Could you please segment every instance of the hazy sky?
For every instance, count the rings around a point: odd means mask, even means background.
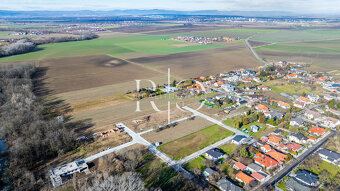
[[[239,11],[279,11],[301,13],[340,13],[340,0],[0,0],[0,9],[3,10],[103,10],[126,9],[157,9],[180,10],[216,10]]]

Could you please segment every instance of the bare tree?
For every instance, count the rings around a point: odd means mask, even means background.
[[[111,176],[106,179],[101,181],[97,179],[95,181],[92,187],[90,187],[86,190],[91,191],[142,191],[146,190],[144,186],[144,184],[142,180],[138,174],[134,172],[126,172],[121,175],[119,175]]]

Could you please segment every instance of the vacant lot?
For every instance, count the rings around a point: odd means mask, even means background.
[[[180,53],[168,55],[145,57],[133,59],[128,60],[130,61],[141,64],[147,67],[165,72],[170,68],[173,75],[182,77],[183,78],[197,77],[201,75],[206,75],[217,74],[223,72],[227,72],[233,69],[238,69],[241,67],[255,67],[261,64],[255,59],[253,57],[249,50],[245,46],[243,42],[238,42],[236,43],[231,43],[227,44],[225,48],[220,48],[212,50],[208,50],[192,52]]]
[[[155,142],[162,142],[163,144],[174,140],[200,130],[210,125],[212,125],[212,123],[202,118],[198,117],[197,117],[193,120],[187,120],[180,122],[179,122],[177,126],[166,129],[163,130],[158,132],[155,130],[149,133],[143,135],[144,138],[149,141],[154,143]]]
[[[49,59],[38,62],[41,70],[41,74],[43,79],[43,83],[45,84],[47,89],[51,90],[53,94],[66,92],[85,89],[101,86],[126,82],[131,82],[135,85],[134,79],[141,79],[150,78],[161,75],[160,73],[135,65],[123,60],[118,59],[105,55],[96,55],[98,56],[75,57],[69,58]]]
[[[189,155],[216,142],[225,138],[232,135],[233,133],[217,125],[213,125],[196,132],[183,137],[173,141],[160,146],[159,148],[170,156],[175,159],[179,159]]]
[[[271,43],[279,43],[286,42],[284,43],[293,42],[306,42],[310,41],[329,40],[340,39],[340,33],[338,32],[327,32],[323,31],[323,32],[318,31],[298,30],[281,30],[276,32],[268,33],[256,34],[251,40],[264,42]]]
[[[288,81],[280,80],[274,80],[266,82],[263,84],[271,88],[273,92],[278,93],[284,92],[292,95],[294,94],[301,95],[304,93],[314,93],[318,94],[322,92],[323,90],[322,88],[316,85],[308,85],[300,83],[294,84],[289,84],[289,82]]]

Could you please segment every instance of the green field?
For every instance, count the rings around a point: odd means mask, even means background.
[[[231,37],[235,38],[238,37],[242,39],[243,39],[255,34],[262,33],[266,34],[267,33],[276,32],[277,30],[257,29],[220,29],[216,30],[199,31],[191,32],[187,32],[172,34],[171,36],[175,37],[178,36],[197,36],[216,37],[224,36],[227,37]]]
[[[212,125],[194,133],[188,135],[175,140],[160,146],[159,149],[166,153],[171,157],[177,160],[184,157],[189,155],[214,143],[225,138],[230,136],[234,133],[224,128],[217,125]]]
[[[266,51],[285,52],[291,53],[306,54],[340,54],[340,44],[339,42],[339,46],[331,46],[331,45],[327,47],[323,46],[324,47],[318,46],[317,47],[318,43],[312,44],[312,43],[308,45],[307,43],[300,44],[296,43],[298,44],[276,44],[268,45],[256,48],[254,49],[257,51]]]
[[[47,58],[69,57],[76,56],[83,56],[101,54],[107,54],[115,56],[125,53],[138,52],[150,53],[159,54],[170,54],[182,52],[186,52],[209,49],[218,48],[224,46],[218,44],[200,45],[181,47],[177,47],[173,45],[178,44],[182,44],[186,42],[182,42],[169,40],[170,36],[152,35],[130,35],[130,36],[118,38],[113,38],[97,39],[85,41],[68,42],[51,44],[47,44],[38,46],[37,50],[29,53],[7,57],[0,59],[0,62],[5,62],[27,60],[35,60]]]
[[[192,160],[184,165],[184,168],[192,172],[194,172],[194,169],[200,169],[202,172],[206,167],[204,163],[205,159],[206,160],[203,156],[200,156],[198,157],[193,160]]]
[[[280,30],[282,31],[278,31],[270,33],[263,33],[255,35],[251,40],[264,42],[271,43],[280,43],[297,42],[301,42],[318,41],[325,40],[340,39],[340,32],[334,31],[320,31],[300,30]]]
[[[237,145],[230,143],[223,145],[218,148],[222,150],[228,155],[231,155],[232,154],[236,151],[237,147]]]

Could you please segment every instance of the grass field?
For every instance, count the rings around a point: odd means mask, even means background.
[[[233,133],[217,125],[213,125],[206,128],[178,139],[168,143],[160,146],[159,149],[166,153],[171,157],[177,160],[178,159],[182,158],[191,154],[216,142],[232,135]]]
[[[50,44],[41,45],[37,47],[36,51],[24,54],[1,58],[0,62],[6,62],[28,60],[37,60],[47,58],[72,57],[75,56],[84,56],[100,54],[106,54],[110,55],[115,56],[126,53],[135,52],[139,52],[161,54],[170,54],[182,52],[187,52],[201,50],[218,48],[223,46],[218,44],[200,45],[181,47],[177,47],[173,45],[178,44],[182,44],[183,42],[168,40],[170,36],[152,35],[142,35],[132,34],[126,37],[107,38],[103,38],[84,41],[69,42]]]
[[[230,143],[228,143],[226,144],[221,146],[218,148],[222,150],[228,155],[229,155],[233,154],[236,150],[238,146],[234,144]]]
[[[339,32],[329,31],[320,31],[300,30],[281,30],[276,32],[268,33],[261,33],[254,36],[251,40],[264,42],[271,43],[282,43],[297,42],[301,42],[316,41],[325,40],[340,39],[340,34]]]
[[[324,90],[320,87],[315,85],[308,85],[300,83],[294,84],[289,84],[288,81],[278,80],[271,80],[273,81],[264,82],[263,84],[271,88],[273,92],[278,93],[278,94],[283,92],[286,93],[293,95],[294,94],[301,95],[304,93],[314,93],[318,94],[322,92]]]
[[[204,161],[207,160],[202,156],[200,156],[192,160],[184,165],[184,168],[192,172],[194,172],[194,169],[200,169],[202,171],[207,167],[204,165]]]

